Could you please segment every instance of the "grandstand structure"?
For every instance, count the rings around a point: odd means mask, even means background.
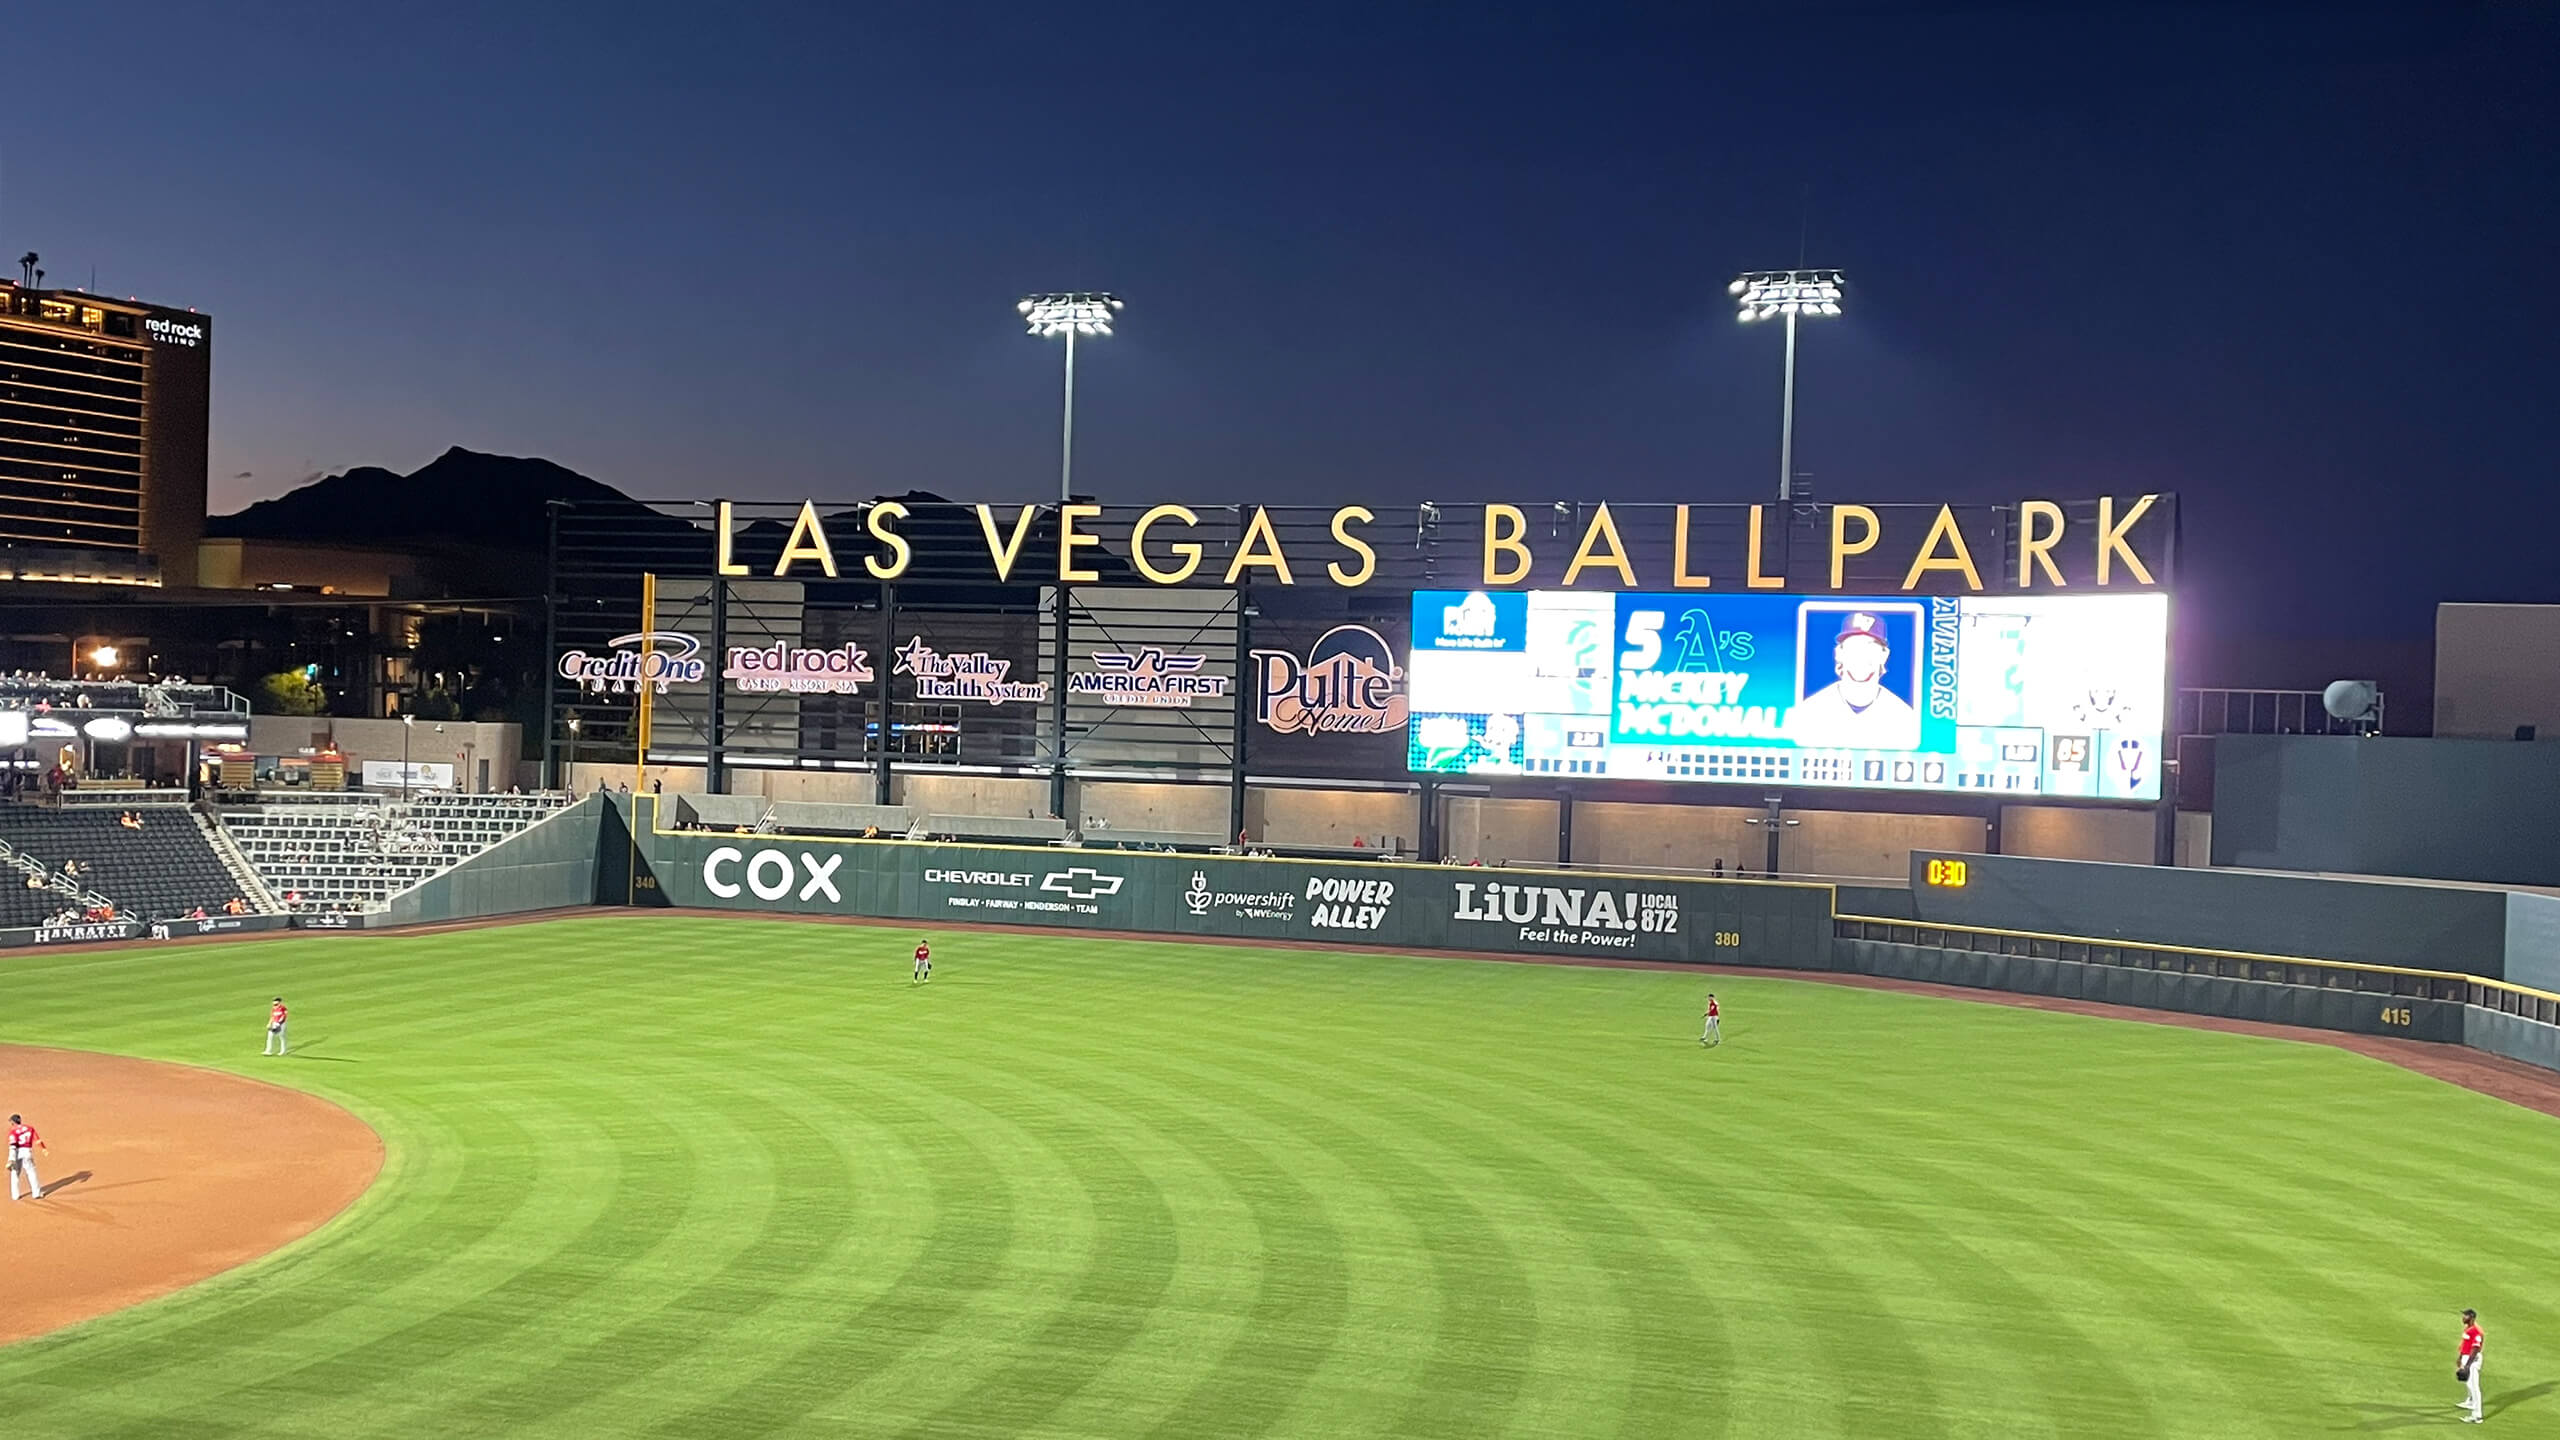
[[[103,791],[54,804],[0,804],[0,864],[9,867],[10,880],[0,887],[0,928],[39,925],[64,915],[84,916],[102,911],[128,919],[166,919],[196,912],[271,913],[273,908],[252,874],[223,848],[207,819],[188,805],[181,791]]]
[[[567,796],[558,793],[512,794],[427,793],[403,802],[360,793],[313,794],[268,792],[245,804],[219,806],[220,832],[254,870],[264,889],[286,913],[371,912],[385,907],[391,898],[518,834],[567,807]]]

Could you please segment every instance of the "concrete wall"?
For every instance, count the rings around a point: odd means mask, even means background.
[[[1351,846],[1356,838],[1371,846],[1400,842],[1410,849],[1419,839],[1418,795],[1411,792],[1327,790],[1264,787],[1250,792],[1247,805],[1247,832],[1255,844]]]
[[[258,755],[293,755],[335,744],[348,759],[351,789],[360,777],[361,760],[400,762],[406,738],[410,762],[455,765],[458,788],[478,789],[479,761],[489,761],[489,789],[502,790],[514,783],[521,754],[521,727],[511,724],[419,720],[413,728],[396,719],[362,719],[258,715],[250,719],[250,749]]]
[[[1441,799],[1442,848],[1445,857],[1487,864],[1554,864],[1558,857],[1558,806],[1555,800],[1535,798],[1504,798],[1470,795],[1444,795]],[[1582,840],[1576,833],[1576,862],[1580,863]],[[1577,826],[1585,813],[1585,807],[1576,805]]]
[[[2505,935],[2506,979],[2515,984],[2552,993],[2560,993],[2560,899],[2547,895],[2511,892],[2506,896]]]
[[[1090,831],[1093,819],[1105,820],[1109,830],[1199,833],[1229,839],[1230,795],[1226,785],[1190,785],[1166,783],[1089,781],[1072,784],[1070,794],[1077,825]]]
[[[986,816],[1045,817],[1050,813],[1049,783],[1045,778],[970,774],[934,774],[902,772],[893,779],[892,803],[912,807],[925,814],[960,814]],[[857,803],[871,799],[867,789],[857,802],[850,796],[823,797]],[[774,798],[817,799],[815,795],[775,794]]]
[[[2002,850],[2004,854],[2146,865],[2153,859],[2156,816],[2152,810],[2105,809],[2043,805],[2010,805],[2002,808]]]
[[[2536,725],[2538,740],[2560,741],[2560,605],[2440,604],[2437,609],[2433,732],[2437,737],[2510,740],[2519,725]]]
[[[2218,737],[2212,857],[2215,865],[2528,885],[2560,885],[2560,746],[2477,740],[2252,735]]]

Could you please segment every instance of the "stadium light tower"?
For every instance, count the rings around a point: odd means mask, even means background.
[[[1065,349],[1060,501],[1071,498],[1072,447],[1076,343],[1079,336],[1110,336],[1117,312],[1125,307],[1122,299],[1105,292],[1061,292],[1027,296],[1017,304],[1017,313],[1024,319],[1030,335],[1041,338],[1064,335]]]
[[[1841,271],[1828,269],[1743,273],[1727,287],[1738,301],[1738,319],[1746,323],[1783,316],[1786,331],[1782,409],[1781,473],[1778,497],[1783,502],[1792,496],[1792,436],[1797,322],[1800,316],[1839,316],[1844,282]]]

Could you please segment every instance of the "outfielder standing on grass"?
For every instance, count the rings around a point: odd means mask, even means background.
[[[1720,1044],[1720,1008],[1715,994],[1711,991],[1707,998],[1701,1040],[1703,1046],[1713,1047]]]
[[[930,953],[929,941],[920,941],[914,952],[914,967],[911,985],[929,982],[932,967]]]
[[[264,1053],[270,1055],[284,1055],[287,1051],[287,1028],[288,1010],[284,999],[279,995],[273,1000],[267,1026],[267,1047]]]
[[[2460,1341],[2455,1376],[2468,1387],[2462,1408],[2467,1412],[2464,1417],[2465,1423],[2483,1423],[2483,1409],[2480,1376],[2484,1341],[2474,1310],[2466,1309],[2462,1312],[2463,1328]]]
[[[28,1193],[27,1198],[41,1200],[42,1192],[34,1157],[36,1150],[49,1151],[49,1147],[34,1128],[25,1124],[22,1115],[12,1114],[6,1136],[6,1167],[8,1171],[11,1200],[19,1199],[19,1175],[24,1172]]]

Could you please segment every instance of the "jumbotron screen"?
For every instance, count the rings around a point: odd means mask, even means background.
[[[2167,598],[2159,593],[1980,597],[1875,597],[1748,594],[1429,591],[1415,593],[1408,686],[1410,769],[1425,773],[1606,778],[2142,800],[2160,796],[2167,639]]]

